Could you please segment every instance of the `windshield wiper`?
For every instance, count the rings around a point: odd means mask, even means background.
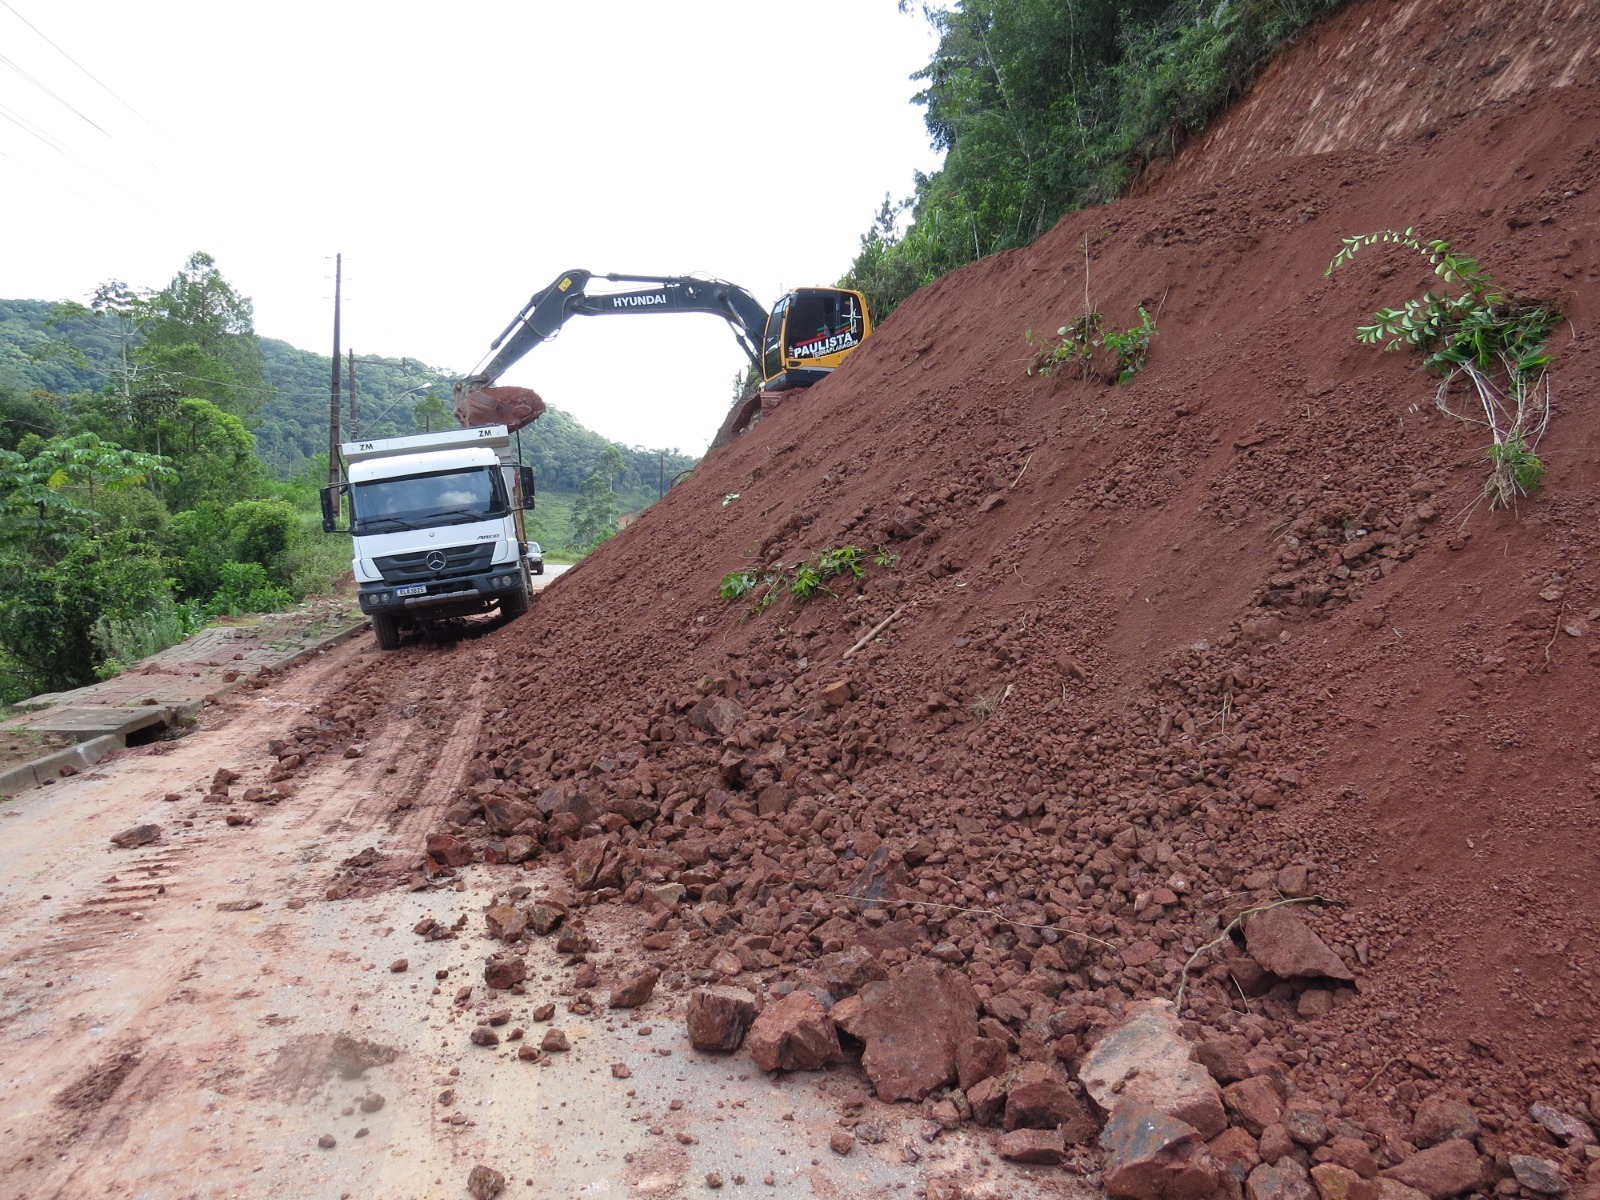
[[[359,523],[364,531],[380,525],[397,527],[402,529],[414,530],[422,527],[401,517],[389,515],[382,515],[359,519]]]
[[[495,514],[487,514],[478,509],[459,508],[446,510],[431,515],[441,518],[454,517],[460,517],[472,520],[481,520],[494,519]]]

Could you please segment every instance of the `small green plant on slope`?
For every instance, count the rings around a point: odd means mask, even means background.
[[[754,602],[752,611],[756,615],[763,613],[776,601],[784,585],[784,579],[780,574],[766,573],[761,578],[759,585],[762,590]]]
[[[1109,350],[1114,360],[1113,366],[1105,371],[1107,381],[1114,384],[1126,383],[1144,368],[1152,339],[1157,330],[1151,315],[1142,305],[1139,309],[1140,323],[1122,333],[1105,331],[1104,316],[1098,312],[1089,312],[1057,330],[1053,338],[1047,335],[1036,338],[1032,330],[1025,331],[1025,339],[1030,347],[1037,346],[1034,358],[1026,371],[1030,375],[1049,376],[1060,370],[1072,372],[1085,381],[1095,376],[1094,358],[1099,350]]]
[[[795,599],[803,602],[820,593],[834,594],[827,585],[828,581],[845,575],[861,580],[866,574],[867,555],[861,548],[847,544],[823,552],[815,559],[797,563],[791,571],[766,572],[759,574],[748,568],[728,572],[718,585],[721,599],[731,601],[754,595],[752,612],[758,615],[766,610],[786,588]],[[896,565],[899,557],[883,547],[878,547],[869,558],[877,566],[888,568]]]
[[[720,582],[719,591],[722,600],[729,601],[740,599],[754,589],[757,583],[757,578],[753,572],[746,570],[737,570],[726,574]]]
[[[865,568],[862,562],[862,552],[853,545],[845,545],[834,549],[823,552],[818,558],[818,569],[824,579],[834,578],[849,572],[855,579],[865,576]]]
[[[1120,384],[1131,379],[1143,369],[1148,355],[1151,340],[1157,331],[1153,319],[1147,310],[1142,305],[1138,310],[1141,323],[1123,333],[1106,333],[1103,338],[1104,344],[1115,355],[1116,363],[1114,382]]]
[[[1444,240],[1423,241],[1411,227],[1402,232],[1387,230],[1346,238],[1324,274],[1330,275],[1368,245],[1397,244],[1426,257],[1436,276],[1460,294],[1436,295],[1431,289],[1395,308],[1377,309],[1372,324],[1357,326],[1357,339],[1366,344],[1382,344],[1386,351],[1408,346],[1423,354],[1422,369],[1441,378],[1435,397],[1437,408],[1455,419],[1488,429],[1492,441],[1486,452],[1492,466],[1483,491],[1492,508],[1506,507],[1536,490],[1546,469],[1535,449],[1547,428],[1551,416],[1547,340],[1561,315],[1548,304],[1512,299],[1495,289],[1493,277],[1475,259],[1454,253]]]
[[[803,601],[809,599],[820,591],[832,593],[826,586],[821,569],[815,563],[805,562],[796,567],[790,583],[790,589],[795,598]]]

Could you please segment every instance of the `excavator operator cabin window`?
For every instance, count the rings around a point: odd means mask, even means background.
[[[764,379],[772,379],[784,371],[784,335],[785,317],[791,297],[785,296],[776,303],[768,320],[763,340],[762,371]]]

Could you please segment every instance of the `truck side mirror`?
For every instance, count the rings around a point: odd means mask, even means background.
[[[536,493],[534,471],[532,465],[519,465],[519,483],[523,509],[530,510],[535,509],[535,499]]]
[[[325,533],[344,532],[339,525],[340,499],[348,490],[348,484],[326,486],[320,490],[320,496],[322,516],[322,526]]]

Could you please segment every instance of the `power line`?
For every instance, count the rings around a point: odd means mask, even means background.
[[[94,176],[152,212],[158,214],[161,210],[141,196],[129,191],[115,180],[75,157],[53,138],[33,127],[32,123],[7,109],[0,107],[0,115],[37,139],[76,166]]]
[[[6,0],[0,0],[0,4],[75,67],[109,95],[110,95],[147,125],[151,123],[130,104],[86,68],[79,63],[44,33],[25,18]]]
[[[69,102],[57,94],[10,59],[0,55],[0,63],[9,67],[51,98],[68,109],[89,125],[108,138],[112,135],[106,130]]]

